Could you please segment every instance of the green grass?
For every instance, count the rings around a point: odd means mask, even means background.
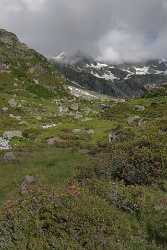
[[[44,147],[41,149],[34,149],[32,152],[29,148],[29,151],[19,151],[15,153],[17,158],[16,162],[8,163],[0,162],[0,200],[1,204],[7,196],[11,193],[17,193],[20,185],[24,176],[29,175],[35,176],[40,184],[45,185],[49,185],[59,187],[65,184],[69,179],[73,177],[76,169],[79,164],[84,161],[86,162],[87,160],[84,156],[77,152],[70,150],[70,149],[50,147]]]

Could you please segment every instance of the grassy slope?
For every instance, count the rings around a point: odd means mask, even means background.
[[[167,174],[166,170],[167,164],[167,97],[165,89],[148,95],[143,98],[129,100],[124,103],[107,102],[108,108],[102,112],[100,101],[87,102],[70,97],[64,90],[62,77],[54,73],[45,59],[33,51],[17,49],[16,54],[12,47],[6,50],[6,55],[10,63],[10,73],[0,73],[0,87],[1,93],[0,108],[8,107],[8,110],[0,113],[0,135],[7,130],[20,129],[25,137],[21,139],[15,138],[11,141],[12,151],[16,157],[16,161],[4,162],[3,157],[5,152],[0,151],[0,200],[1,206],[0,249],[28,249],[37,250],[41,249],[74,250],[92,249],[121,250],[161,250],[167,248]],[[70,108],[71,103],[78,103],[80,112],[84,117],[78,120],[69,115],[60,116],[58,109],[60,104]],[[25,175],[34,175],[38,180],[31,188],[29,194],[21,195],[19,191],[22,180]],[[127,118],[136,115],[140,116],[143,120],[140,125],[128,125]],[[121,136],[109,146],[108,142],[108,135],[113,129]],[[46,140],[53,137],[61,139],[57,145],[47,145]],[[10,107],[8,102],[13,97],[19,104],[14,108]],[[54,123],[58,126],[44,130],[41,125]],[[141,105],[145,106],[145,111],[135,111],[135,105]],[[6,47],[1,44],[1,54],[5,52]],[[88,129],[94,129],[94,134],[87,134]],[[21,116],[21,121],[9,115]],[[77,135],[72,129],[82,129]],[[84,110],[88,108],[92,110],[88,115]],[[34,64],[35,70],[30,70]],[[35,65],[42,64],[42,68]]]
[[[117,104],[111,103],[111,107],[104,112],[91,116],[92,120],[86,121],[75,121],[71,118],[63,117],[56,118],[47,112],[38,112],[42,117],[42,121],[33,120],[30,111],[24,114],[24,121],[31,121],[28,126],[29,130],[27,138],[13,141],[14,151],[18,160],[13,163],[0,162],[1,190],[1,202],[3,201],[2,212],[4,205],[4,201],[7,200],[4,214],[8,214],[8,219],[4,221],[5,225],[1,226],[2,234],[2,239],[7,239],[8,244],[4,243],[7,249],[115,249],[166,249],[166,192],[167,188],[166,175],[166,148],[167,138],[166,134],[167,104],[167,96],[159,96],[130,100],[125,103]],[[22,178],[27,174],[36,176],[38,181],[31,193],[25,196],[19,196],[18,191]],[[127,136],[109,146],[108,142],[108,133],[115,127]],[[52,99],[38,98],[36,103],[32,101],[30,109],[34,108],[33,103],[37,106],[39,101],[47,111],[52,110]],[[128,117],[138,115],[145,120],[141,126],[129,126],[127,122]],[[46,145],[46,139],[54,136],[58,136],[64,139],[63,144],[50,146]],[[94,129],[95,133],[88,136],[84,132],[76,135],[71,131],[76,128],[85,129]],[[57,127],[44,130],[39,127],[43,121],[58,123]],[[145,105],[145,112],[135,111],[134,105]],[[96,109],[100,105],[95,102],[90,105]],[[11,223],[14,227],[9,234],[4,230],[9,230]],[[19,126],[10,122],[8,128]],[[12,114],[18,111],[12,110]],[[7,123],[7,117],[3,118]],[[81,106],[86,104],[81,102]]]

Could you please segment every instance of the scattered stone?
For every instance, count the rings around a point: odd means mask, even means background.
[[[15,108],[17,107],[17,101],[13,98],[9,100],[8,103],[10,106],[10,107]]]
[[[45,129],[56,127],[56,124],[49,124],[45,125],[42,125],[42,128]]]
[[[47,139],[47,144],[50,145],[60,144],[64,144],[65,142],[65,140],[64,140],[59,137],[54,137]]]
[[[58,111],[60,114],[64,114],[69,112],[69,111],[68,107],[66,107],[61,105],[58,107]]]
[[[141,105],[135,105],[135,110],[141,112],[145,110],[145,107]]]
[[[118,141],[126,138],[126,135],[124,134],[123,133],[121,130],[113,130],[113,131],[109,133],[108,138],[108,140],[110,144],[116,141]]]
[[[79,120],[83,118],[82,114],[78,113],[74,115],[76,116],[73,118]]]
[[[132,125],[136,126],[134,125],[138,126],[141,120],[140,116],[132,116],[134,117],[129,117],[128,119],[128,123],[130,126],[134,126]]]
[[[36,116],[36,119],[40,121],[42,120],[42,117],[40,116]]]
[[[9,140],[6,139],[2,137],[0,137],[0,150],[9,150],[11,147],[9,143]]]
[[[87,134],[92,135],[94,135],[95,131],[93,129],[89,129],[85,132],[87,132]]]
[[[12,118],[13,118],[20,121],[21,120],[21,116],[16,116],[12,114],[9,114],[9,117]]]
[[[91,118],[87,117],[81,120],[83,122],[91,121],[93,119]]]
[[[78,134],[82,132],[82,129],[73,129],[72,132],[76,134]]]
[[[21,103],[19,103],[17,107],[20,108],[22,107]]]
[[[10,140],[15,137],[20,138],[22,138],[23,137],[22,132],[23,131],[18,130],[14,130],[12,131],[5,131],[3,134],[3,138],[6,139]]]
[[[72,105],[71,103],[70,109],[74,111],[78,111],[79,107],[78,103],[73,103]]]
[[[4,154],[3,159],[6,161],[15,161],[16,159],[16,157],[13,152],[8,152]]]
[[[5,63],[0,63],[0,70],[1,74],[3,72],[5,72],[9,70],[9,65]]]
[[[138,123],[138,126],[141,127],[145,124],[145,123],[144,119],[140,119]]]
[[[30,176],[28,175],[24,177],[22,182],[21,185],[20,190],[21,194],[25,194],[28,193],[30,186],[36,182],[36,178],[34,176]]]
[[[36,85],[39,85],[39,83],[38,79],[35,79],[33,80]]]
[[[16,83],[14,83],[14,87],[18,87],[18,84]]]
[[[7,112],[8,111],[8,107],[2,107],[2,110],[3,112]]]
[[[28,122],[27,122],[23,120],[24,121],[21,121],[17,124],[22,125],[28,125]]]

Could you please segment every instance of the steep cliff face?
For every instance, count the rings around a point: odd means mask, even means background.
[[[81,85],[83,87],[89,90],[95,91],[102,94],[109,95],[115,97],[126,97],[141,96],[145,91],[145,87],[151,84],[160,85],[167,82],[167,61],[163,59],[164,60],[156,60],[143,63],[115,65],[97,61],[80,53],[66,58],[65,54],[61,53],[61,57],[60,55],[52,59],[53,64],[55,64],[55,68],[62,72],[70,82]]]

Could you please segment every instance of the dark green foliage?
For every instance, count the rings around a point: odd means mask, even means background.
[[[14,203],[7,203],[5,207],[5,216],[3,220],[0,224],[0,245],[1,249],[28,249],[32,250],[37,249],[54,249],[85,250],[100,249],[108,250],[112,249],[131,250],[138,246],[138,249],[158,249],[155,244],[147,242],[140,232],[138,225],[137,220],[128,218],[108,205],[105,201],[95,196],[94,197],[88,193],[83,194],[81,193],[78,197],[66,194],[56,194],[51,191],[42,189],[35,189],[28,197],[20,197],[18,201]]]

